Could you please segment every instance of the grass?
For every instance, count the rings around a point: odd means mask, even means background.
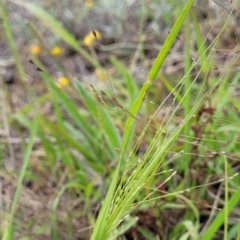
[[[239,104],[237,98],[232,97],[239,75],[237,67],[239,57],[237,43],[235,49],[220,49],[223,37],[230,27],[237,4],[233,3],[227,7],[216,4],[221,14],[211,22],[211,29],[204,35],[204,21],[199,20],[192,0],[186,1],[184,5],[176,6],[176,20],[158,52],[154,52],[156,58],[147,67],[145,62],[150,61],[144,51],[144,40],[147,36],[144,30],[144,20],[152,15],[146,10],[146,3],[141,4],[140,29],[137,33],[140,40],[134,56],[139,56],[140,63],[128,55],[126,59],[113,55],[105,60],[101,59],[105,52],[98,47],[90,46],[86,47],[52,15],[35,3],[11,0],[10,2],[26,10],[41,23],[42,29],[52,32],[52,37],[60,39],[94,69],[102,70],[107,77],[108,88],[104,88],[104,84],[89,81],[85,83],[66,68],[60,70],[61,74],[72,76],[70,85],[60,87],[56,83],[56,76],[49,65],[45,64],[41,55],[31,57],[31,67],[45,88],[44,93],[39,96],[37,86],[25,83],[24,88],[30,99],[24,105],[13,111],[6,103],[0,107],[6,109],[5,114],[6,121],[1,124],[3,131],[10,125],[13,132],[6,135],[8,143],[4,145],[1,155],[4,160],[10,152],[12,134],[19,136],[19,146],[14,153],[14,171],[9,171],[2,160],[1,181],[1,212],[3,217],[1,223],[1,239],[33,239],[47,236],[48,239],[123,239],[218,239],[239,239],[239,204],[240,194],[238,170],[239,166],[239,110]],[[14,42],[8,10],[11,6],[1,0],[6,36],[16,62],[19,78],[24,75],[21,49],[17,49]],[[181,75],[169,76],[160,71],[170,51],[174,51],[175,47],[179,41],[181,46],[183,66]],[[50,56],[48,42],[44,40],[31,18],[30,30]],[[146,78],[140,87],[131,71],[138,65],[146,70]],[[65,60],[58,59],[51,56],[58,68],[64,67]],[[1,93],[7,103],[5,87]],[[166,95],[159,101],[159,93]],[[13,201],[9,200],[10,195],[14,196]],[[47,105],[48,114],[44,113]]]

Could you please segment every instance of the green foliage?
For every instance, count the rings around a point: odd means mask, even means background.
[[[31,58],[32,67],[39,70],[39,75],[47,90],[40,98],[34,91],[29,91],[33,100],[23,107],[6,116],[6,121],[1,126],[19,127],[23,130],[21,147],[23,158],[19,171],[14,172],[16,189],[9,209],[4,212],[1,225],[1,238],[7,240],[13,239],[18,232],[23,232],[21,239],[47,234],[52,239],[66,238],[73,239],[76,232],[88,229],[85,239],[126,239],[127,233],[149,239],[214,239],[218,234],[225,239],[238,239],[240,232],[239,224],[235,219],[240,213],[237,207],[240,197],[239,178],[237,174],[239,154],[239,113],[240,105],[238,100],[232,96],[232,86],[238,83],[239,75],[235,68],[240,54],[232,54],[224,68],[216,74],[218,61],[215,56],[222,35],[229,25],[235,6],[228,12],[223,8],[226,17],[222,26],[209,44],[204,34],[196,13],[193,9],[193,0],[188,0],[168,34],[151,67],[141,88],[132,73],[129,63],[117,56],[110,56],[109,60],[119,81],[110,76],[105,61],[102,67],[93,47],[85,48],[81,42],[45,9],[32,2],[8,0],[12,3],[25,9],[55,36],[62,40],[82,57],[95,69],[106,69],[110,91],[99,90],[104,84],[93,82],[85,84],[81,79],[73,78],[70,85],[59,87],[54,76],[37,56]],[[38,190],[38,184],[44,182],[52,186],[48,204],[44,210],[50,220],[35,223],[36,219],[28,217],[28,226],[19,223],[22,208],[20,199],[26,190],[24,186],[28,180]],[[181,45],[185,55],[182,59],[184,72],[182,77],[177,76],[169,77],[163,72],[159,73],[171,49],[178,42],[181,31],[185,35]],[[7,40],[15,59],[19,76],[24,76],[25,70],[14,41],[6,3],[1,1],[3,19]],[[140,13],[149,15],[140,17],[139,44],[136,55],[141,56],[141,61],[149,60],[143,51],[145,34],[143,21],[151,15],[151,9],[143,9],[148,6],[143,0]],[[42,158],[35,157],[36,146],[35,142],[39,141],[41,150],[44,154]],[[165,87],[166,96],[161,102],[157,84]],[[82,219],[89,227],[78,225],[78,230],[73,230],[73,222]],[[42,114],[42,106],[51,103],[51,114]],[[47,45],[38,34],[37,29],[32,22],[31,28],[40,42]],[[0,171],[0,176],[10,178],[14,175],[7,171]],[[164,12],[165,21],[170,23],[173,19],[166,19],[168,14]],[[160,112],[166,107],[166,113],[162,118]],[[6,154],[1,146],[2,159]],[[160,101],[156,104],[152,101],[152,97]],[[60,69],[63,74],[67,69]],[[153,226],[160,230],[155,232]],[[58,58],[53,61],[58,64]],[[211,197],[212,192],[217,196]],[[178,12],[180,7],[173,11]],[[138,223],[145,220],[144,224]]]

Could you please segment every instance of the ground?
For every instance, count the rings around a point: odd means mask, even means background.
[[[49,97],[49,88],[42,79],[41,74],[46,68],[49,75],[72,97],[75,104],[87,117],[90,124],[93,122],[85,109],[83,99],[71,92],[71,84],[79,80],[90,94],[96,90],[95,103],[100,104],[102,97],[106,108],[114,115],[120,114],[114,123],[121,135],[123,130],[121,124],[129,113],[126,109],[129,98],[122,75],[124,71],[114,62],[113,57],[125,65],[137,85],[141,86],[158,53],[183,5],[183,0],[177,4],[172,1],[147,1],[143,3],[136,1],[117,2],[105,1],[97,3],[89,1],[49,1],[41,2],[42,7],[59,21],[79,42],[85,51],[103,67],[96,66],[58,36],[50,31],[39,19],[30,14],[28,10],[11,1],[7,2],[6,7],[11,28],[24,71],[22,75],[18,71],[15,59],[12,54],[4,27],[0,26],[0,48],[1,96],[2,100],[0,117],[1,157],[1,210],[5,217],[8,214],[17,185],[19,172],[22,167],[25,149],[29,140],[29,129],[21,114],[26,115],[30,122],[36,114],[35,108],[50,121],[57,125],[58,118],[57,111],[62,111],[64,121],[69,118],[69,113],[61,108]],[[67,153],[61,143],[61,139],[57,142],[57,134],[50,129],[42,127],[42,135],[46,134],[46,143],[43,142],[44,137],[39,136],[35,138],[28,169],[25,176],[18,203],[15,219],[15,240],[27,236],[31,239],[65,239],[89,239],[91,230],[92,218],[98,214],[99,206],[110,182],[109,178],[116,163],[117,159],[111,162],[106,158],[106,169],[100,168],[99,172],[85,163],[82,154],[75,152]],[[215,139],[218,151],[209,155],[206,149],[200,149],[199,145],[193,143],[190,150],[189,177],[197,186],[203,184],[207,178],[216,183],[202,189],[207,194],[200,194],[201,188],[190,194],[186,193],[183,197],[193,199],[200,216],[200,228],[207,227],[209,216],[213,209],[215,198],[221,199],[223,192],[222,184],[219,180],[222,176],[222,172],[212,172],[209,158],[214,162],[232,139],[227,142],[226,135],[222,143]],[[162,239],[168,239],[177,223],[187,218],[187,207],[182,198],[176,198],[173,207],[170,197],[142,209],[135,209],[133,214],[139,218],[136,225],[130,228],[124,235],[126,239],[152,239],[146,237],[148,231],[153,236],[158,236]],[[185,63],[184,52],[186,48],[190,49],[193,63],[198,51],[196,38],[192,37],[189,47],[185,42],[184,29],[179,34],[161,70],[160,82],[156,83],[146,99],[147,115],[139,115],[136,134],[141,134],[142,124],[146,124],[156,105],[160,105],[171,90],[167,82],[174,86],[183,75]],[[230,61],[238,52],[238,43],[240,39],[239,14],[239,6],[236,6],[229,23],[220,38],[212,55],[215,67],[208,78],[217,78]],[[208,48],[220,31],[228,15],[226,9],[212,1],[195,3],[193,11],[196,15],[202,35]],[[206,132],[210,135],[212,120],[217,107],[213,100],[200,109],[192,126],[192,140],[197,141],[204,138]],[[154,120],[154,124],[165,121],[166,113],[172,109],[173,95],[160,110]],[[81,185],[89,184],[90,190],[83,187],[78,189],[70,188],[66,191],[62,189],[78,177],[82,177],[84,171],[88,175]],[[172,188],[160,178],[154,185],[160,192],[153,196],[167,192]],[[148,139],[143,140],[136,151],[136,155],[141,157],[149,145]],[[171,159],[184,144],[180,138],[166,158]],[[173,180],[173,184],[187,181],[183,171],[178,171]],[[238,137],[235,137],[234,151],[230,151],[228,158],[238,159]],[[180,109],[173,123],[170,127],[180,125],[182,118],[182,109]],[[228,84],[232,97],[237,100],[238,89],[235,85]],[[229,162],[233,174],[239,170],[239,161]],[[237,60],[231,70],[230,76],[234,77],[239,61]],[[198,61],[191,76],[196,76],[201,66]],[[237,210],[231,214],[232,221],[240,215]],[[75,165],[75,169],[68,165],[66,159],[71,159]],[[221,109],[228,116],[230,109],[223,105]],[[79,129],[72,119],[68,123],[74,129]],[[104,95],[117,96],[118,102],[108,98]],[[222,239],[222,230],[220,230],[214,239]],[[59,144],[59,149],[52,150],[50,144]],[[200,74],[198,82],[204,81],[205,74]],[[43,69],[36,66],[35,60],[39,60]],[[83,168],[79,167],[75,159],[80,159]],[[76,132],[77,141],[85,141]],[[196,158],[202,154],[209,157],[201,159]],[[101,35],[98,40],[95,35],[97,30]],[[223,6],[231,10],[231,3]],[[231,111],[239,112],[233,105]],[[197,26],[191,26],[191,34],[194,34],[193,28]],[[171,167],[175,168],[175,163],[169,163]],[[90,39],[90,43],[86,42],[87,35]],[[91,191],[90,198],[85,192]],[[197,86],[193,93],[197,94]],[[97,194],[93,195],[94,190]]]

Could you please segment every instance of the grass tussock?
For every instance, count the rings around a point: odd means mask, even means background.
[[[239,113],[240,105],[238,100],[239,56],[237,16],[240,8],[238,2],[231,1],[225,4],[215,1],[198,4],[191,0],[174,3],[170,1],[145,3],[130,1],[119,3],[84,1],[84,11],[77,12],[78,3],[59,1],[45,1],[41,6],[36,2],[10,0],[6,2],[0,0],[5,37],[0,39],[0,48],[7,57],[0,59],[1,95],[0,134],[1,138],[0,203],[1,218],[0,233],[2,239],[90,239],[94,240],[119,239],[239,239],[239,201],[240,197],[239,178]],[[160,8],[165,10],[158,15]]]

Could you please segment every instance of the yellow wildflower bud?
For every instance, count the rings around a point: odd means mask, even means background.
[[[96,39],[97,37],[97,39],[101,39],[101,35],[99,31],[94,30],[94,34],[95,32],[96,38],[94,35],[92,31],[91,31],[84,37],[83,41],[84,45],[88,46],[92,46],[94,43]]]
[[[65,87],[69,85],[69,79],[65,77],[62,77],[58,78],[58,79],[56,83],[56,85],[60,88]]]
[[[97,77],[100,81],[104,81],[107,80],[108,77],[107,74],[105,70],[100,68],[97,68],[95,71],[95,73]]]
[[[41,52],[41,48],[37,45],[32,45],[30,49],[31,53],[34,55],[39,55]]]
[[[57,46],[51,49],[51,54],[54,55],[61,55],[63,52],[62,48],[61,48]]]
[[[85,3],[86,7],[90,7],[89,8],[93,7],[94,4],[92,0],[85,0]]]

